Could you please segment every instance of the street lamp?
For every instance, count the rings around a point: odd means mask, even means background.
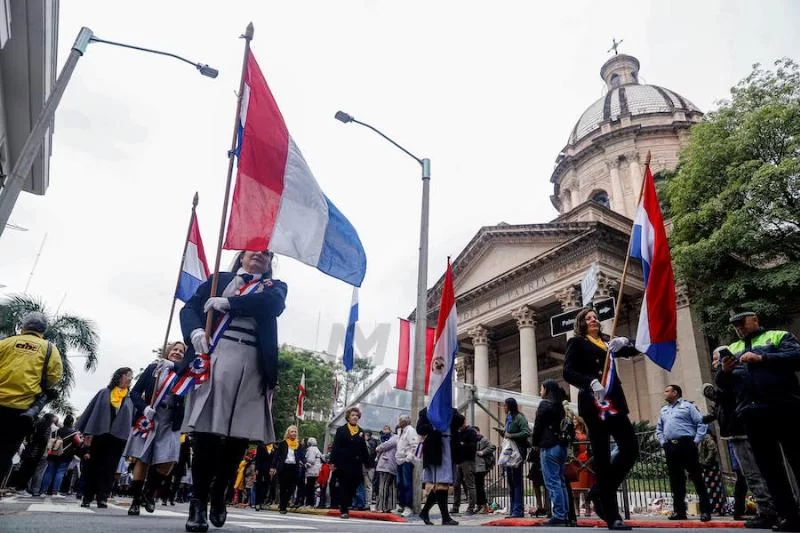
[[[79,59],[84,53],[89,43],[95,42],[118,46],[155,54],[172,57],[195,67],[202,75],[212,78],[217,78],[218,71],[207,65],[193,62],[175,54],[96,38],[90,28],[82,27],[78,34],[67,59],[52,90],[28,136],[12,169],[7,178],[0,197],[0,237],[3,232],[27,176],[44,140],[45,134],[51,123],[56,110]]]
[[[369,124],[359,121],[345,112],[339,111],[335,115],[336,119],[344,123],[352,122],[363,126],[375,132],[419,163],[422,171],[422,199],[418,267],[418,278],[415,332],[413,382],[411,401],[411,416],[415,423],[419,412],[423,407],[425,375],[425,362],[427,319],[427,279],[428,257],[429,209],[430,159],[426,158],[419,158],[377,129]],[[414,468],[414,511],[419,513],[421,493],[421,472],[419,468]]]

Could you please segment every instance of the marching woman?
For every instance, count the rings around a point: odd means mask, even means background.
[[[83,475],[86,480],[81,507],[89,507],[92,500],[96,497],[98,508],[107,508],[107,499],[110,493],[119,460],[131,431],[135,409],[128,392],[132,378],[132,369],[124,367],[115,371],[108,386],[100,390],[91,401],[77,421],[75,428],[84,435],[84,443],[89,449],[85,456],[86,466]]]
[[[619,514],[617,495],[618,488],[634,464],[638,455],[638,447],[633,427],[628,417],[628,409],[623,389],[615,368],[609,381],[615,384],[608,393],[601,382],[606,355],[610,350],[617,357],[632,357],[638,353],[627,338],[618,337],[611,340],[601,333],[600,321],[595,311],[587,308],[581,311],[576,317],[574,335],[567,344],[563,374],[565,381],[579,389],[578,406],[579,414],[585,421],[594,458],[596,483],[588,495],[599,517],[606,522],[609,530],[630,530]],[[618,451],[613,461],[611,460],[610,437],[614,438]]]
[[[154,513],[156,492],[167,479],[180,455],[180,431],[183,418],[184,407],[183,398],[170,393],[166,388],[171,384],[171,371],[176,363],[182,361],[186,346],[181,342],[175,342],[166,346],[165,357],[149,365],[133,387],[130,396],[137,411],[137,421],[146,421],[151,429],[145,433],[140,432],[137,423],[129,438],[123,455],[135,459],[131,487],[132,501],[128,511],[128,515],[139,515],[142,502],[148,513]],[[153,405],[157,400],[159,405]]]
[[[279,487],[279,511],[282,515],[287,513],[287,507],[296,489],[300,467],[305,461],[302,449],[299,444],[298,430],[297,426],[292,425],[285,430],[284,438],[275,448],[272,459],[272,467],[269,473],[273,479],[278,479]]]
[[[359,408],[351,407],[345,413],[346,424],[338,428],[335,435],[331,455],[331,462],[336,470],[340,487],[339,497],[340,511],[340,517],[344,519],[349,518],[349,509],[357,490],[363,479],[363,467],[369,464],[369,453],[363,431],[358,424],[361,414]]]
[[[214,527],[222,527],[226,520],[226,489],[235,477],[238,464],[251,441],[262,443],[275,441],[271,409],[272,397],[278,375],[277,317],[283,312],[287,290],[286,283],[272,279],[271,251],[240,251],[230,272],[220,272],[218,276],[218,297],[209,297],[213,278],[202,284],[180,312],[181,325],[185,340],[189,343],[184,363],[179,370],[188,369],[189,374],[197,379],[200,386],[187,397],[184,424],[184,431],[192,433],[193,453],[192,472],[194,495],[191,501],[186,530],[192,532],[207,531],[209,518]],[[213,322],[217,330],[214,350],[208,359],[209,341],[205,331],[207,312],[213,313]]]

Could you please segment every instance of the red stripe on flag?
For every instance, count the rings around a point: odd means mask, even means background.
[[[205,254],[196,213],[192,212],[192,224],[189,237],[189,241],[195,244],[200,262],[204,270],[207,279],[209,276],[209,270]]]
[[[427,328],[426,337],[426,348],[425,371],[425,394],[428,394],[430,379],[430,372],[433,356],[435,340],[435,328]]]
[[[243,130],[239,150],[237,179],[231,204],[224,249],[247,250],[264,250],[268,247],[280,206],[284,185],[284,176],[289,148],[289,134],[279,108],[252,53],[248,58],[245,82],[248,88],[248,99],[244,102],[240,120],[244,118]]]
[[[400,389],[406,389],[408,382],[408,377],[411,348],[411,341],[410,343],[411,334],[410,321],[401,319],[400,322],[400,333],[399,352],[396,383],[395,388]]]

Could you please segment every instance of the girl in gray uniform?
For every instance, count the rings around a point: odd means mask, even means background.
[[[215,329],[220,322],[229,326],[218,336],[210,358],[210,378],[187,396],[184,431],[192,433],[194,457],[192,471],[194,493],[186,526],[186,531],[208,531],[208,518],[217,527],[224,525],[227,515],[225,505],[227,487],[233,478],[250,441],[263,443],[275,441],[271,410],[273,390],[277,383],[277,318],[283,311],[287,288],[286,283],[271,279],[271,251],[246,251],[239,254],[231,272],[219,272],[217,297],[210,297],[212,278],[201,286],[180,312],[182,331],[190,344],[185,360],[191,368],[198,368],[194,354],[208,354],[208,340],[205,333],[206,313],[213,312]],[[208,502],[211,509],[207,518]]]

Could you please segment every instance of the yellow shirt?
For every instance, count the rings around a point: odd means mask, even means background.
[[[16,409],[27,409],[41,391],[42,366],[43,366],[48,343],[40,335],[33,333],[25,333],[21,335],[9,337],[0,341],[0,406]],[[63,371],[61,356],[57,348],[53,345],[46,376],[47,387],[51,388],[60,381]]]

